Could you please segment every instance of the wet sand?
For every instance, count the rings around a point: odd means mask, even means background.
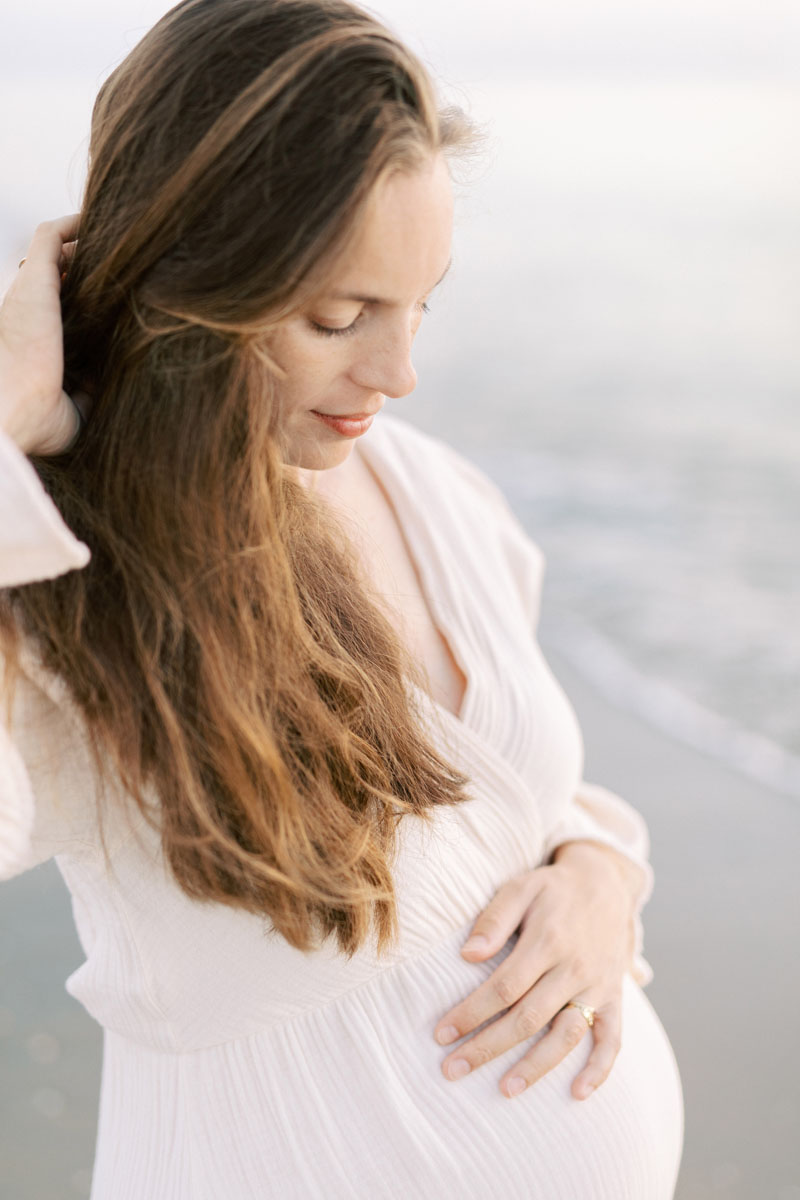
[[[656,974],[647,991],[673,1043],[682,1076],[686,1108],[686,1143],[676,1200],[800,1200],[800,1025],[794,1007],[800,992],[797,915],[800,910],[800,806],[734,774],[710,759],[655,732],[633,716],[616,711],[545,645],[546,655],[579,714],[586,745],[586,778],[611,788],[640,808],[650,827],[656,888],[645,914],[645,953]],[[66,889],[53,862],[0,887],[0,1200],[69,1200],[89,1194],[101,1057],[101,1033],[83,1009],[63,989],[64,980],[82,961]]]

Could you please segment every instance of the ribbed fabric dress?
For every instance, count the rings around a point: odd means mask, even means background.
[[[671,1046],[642,988],[652,976],[639,945],[624,987],[623,1046],[609,1078],[586,1102],[574,1101],[568,1088],[592,1048],[589,1033],[558,1067],[513,1100],[500,1093],[497,1082],[533,1041],[518,1045],[457,1082],[445,1080],[439,1066],[449,1052],[432,1039],[436,1021],[491,974],[513,947],[513,939],[489,961],[470,965],[458,953],[475,919],[505,880],[547,861],[558,843],[584,837],[616,847],[643,867],[640,906],[652,887],[646,827],[626,801],[582,779],[583,746],[576,718],[535,641],[544,560],[497,488],[477,467],[441,441],[384,412],[355,447],[383,482],[413,556],[432,614],[469,682],[457,717],[419,691],[423,717],[446,756],[472,779],[469,801],[437,811],[433,825],[403,817],[394,869],[401,937],[388,957],[378,959],[370,944],[348,962],[330,946],[307,955],[293,948],[263,921],[220,904],[194,902],[171,880],[154,834],[120,797],[105,830],[114,871],[105,868],[95,819],[95,785],[82,723],[61,681],[46,673],[29,644],[9,727],[0,726],[0,878],[8,878],[54,855],[69,889],[85,960],[65,986],[104,1027],[104,1057],[92,1200],[510,1200],[668,1200],[673,1194],[683,1135],[682,1091]],[[24,456],[0,433],[0,586],[46,578],[86,565],[90,553],[67,529]]]

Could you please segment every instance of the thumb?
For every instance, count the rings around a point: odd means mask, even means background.
[[[485,958],[495,954],[516,931],[532,901],[537,884],[533,871],[510,880],[501,887],[474,923],[469,937],[461,948],[461,954],[473,959]]]

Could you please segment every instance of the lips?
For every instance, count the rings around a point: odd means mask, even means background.
[[[376,413],[370,413],[363,416],[354,417],[334,416],[311,410],[318,420],[341,437],[352,438],[361,437],[371,426]]]
[[[353,414],[333,414],[323,413],[318,410],[311,410],[318,415],[330,417],[337,420],[364,420],[375,415],[380,411],[380,408],[369,412],[364,412]]]

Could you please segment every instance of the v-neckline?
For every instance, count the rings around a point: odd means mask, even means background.
[[[437,709],[459,725],[468,726],[467,717],[472,707],[474,692],[473,673],[455,629],[455,622],[450,621],[449,614],[438,601],[437,588],[442,585],[429,568],[423,549],[415,540],[416,532],[413,528],[413,521],[405,522],[400,516],[404,503],[407,509],[412,498],[394,473],[374,439],[376,429],[372,429],[372,442],[367,446],[370,435],[366,435],[355,444],[354,451],[360,454],[362,461],[385,496],[418,579],[421,591],[432,623],[464,678],[464,688],[458,712],[454,713],[430,693],[414,684],[415,690]],[[375,457],[380,458],[380,470],[376,469]]]

